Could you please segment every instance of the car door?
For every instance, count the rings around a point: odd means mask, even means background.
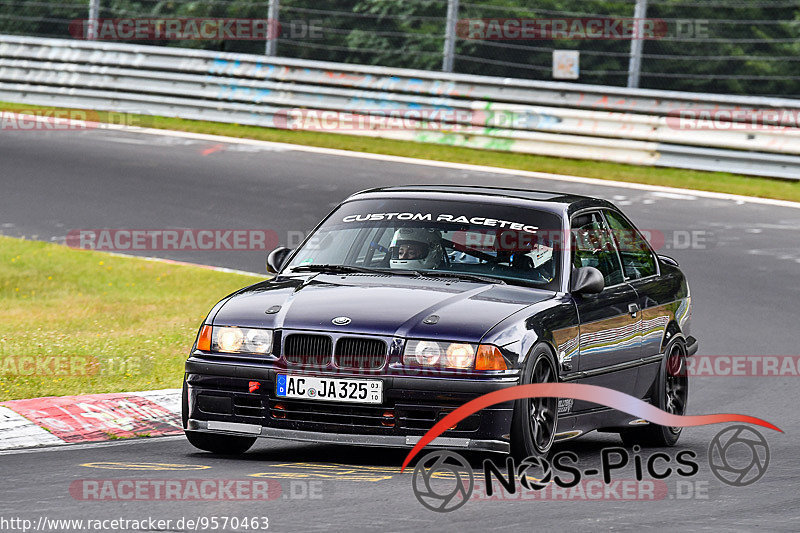
[[[680,292],[680,279],[674,276],[663,276],[656,256],[646,239],[630,221],[617,211],[607,209],[604,213],[617,243],[623,266],[623,271],[629,284],[633,287],[637,294],[637,303],[641,310],[641,331],[643,364],[639,367],[638,381],[634,394],[638,397],[644,395],[657,377],[660,368],[662,345],[666,340],[665,336],[667,325],[685,310],[677,296]]]
[[[633,393],[637,376],[636,364],[641,356],[640,314],[637,305],[637,292],[625,281],[620,256],[601,210],[581,212],[571,218],[571,247],[572,264],[574,268],[590,266],[597,268],[603,274],[606,286],[601,293],[574,296],[579,318],[579,369],[582,375],[581,382],[608,387],[628,393]],[[579,411],[582,406],[576,404],[575,409]]]
[[[670,311],[676,291],[673,283],[664,282],[660,279],[657,259],[648,242],[635,226],[620,213],[613,210],[606,210],[604,213],[618,248],[626,281],[637,292],[637,304],[641,311],[642,325],[642,356],[647,357],[659,354],[666,327],[670,320]]]

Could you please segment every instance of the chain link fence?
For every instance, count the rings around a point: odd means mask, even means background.
[[[285,57],[430,70],[541,80],[575,77],[579,83],[730,94],[800,97],[800,1],[775,0],[538,0],[529,4],[520,0],[185,0],[0,0],[0,33],[63,38],[82,38],[273,55]],[[564,65],[554,61],[554,51],[578,50],[579,58],[567,54],[567,75],[559,71]],[[148,20],[149,30],[133,36],[126,29]],[[255,31],[256,21],[268,21],[268,32]],[[641,64],[632,78],[631,51]],[[178,33],[152,30],[174,23]],[[205,31],[216,23],[217,31]]]

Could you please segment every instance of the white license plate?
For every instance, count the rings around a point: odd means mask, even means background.
[[[380,404],[383,400],[383,382],[379,380],[351,379],[328,378],[312,376],[277,374],[276,397],[313,400],[345,402],[371,404]]]

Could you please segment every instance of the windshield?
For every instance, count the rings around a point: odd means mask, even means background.
[[[561,234],[560,218],[556,215],[538,210],[479,202],[390,199],[371,199],[347,202],[331,214],[300,248],[284,271],[335,266],[392,271],[407,275],[414,272],[431,276],[478,276],[559,291],[560,248],[557,236]]]

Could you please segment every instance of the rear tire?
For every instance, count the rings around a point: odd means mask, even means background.
[[[683,341],[680,337],[676,337],[667,345],[660,369],[653,403],[657,407],[672,414],[685,415],[689,392],[686,362],[686,349]],[[624,444],[629,447],[636,445],[651,447],[670,447],[676,444],[682,431],[682,427],[670,427],[654,424],[650,424],[640,428],[629,429],[619,432]]]
[[[207,433],[187,430],[188,420],[189,415],[188,408],[188,388],[185,378],[182,389],[182,422],[185,434],[190,444],[201,450],[223,455],[238,455],[243,453],[250,449],[257,439],[256,437],[243,437],[230,435]]]
[[[515,401],[511,432],[511,453],[518,461],[530,456],[546,458],[550,452],[554,440],[558,417],[557,407],[558,403],[558,398],[525,398]],[[550,383],[557,382],[557,373],[555,363],[551,352],[546,345],[540,344],[532,350],[523,369],[521,384],[540,383]]]

